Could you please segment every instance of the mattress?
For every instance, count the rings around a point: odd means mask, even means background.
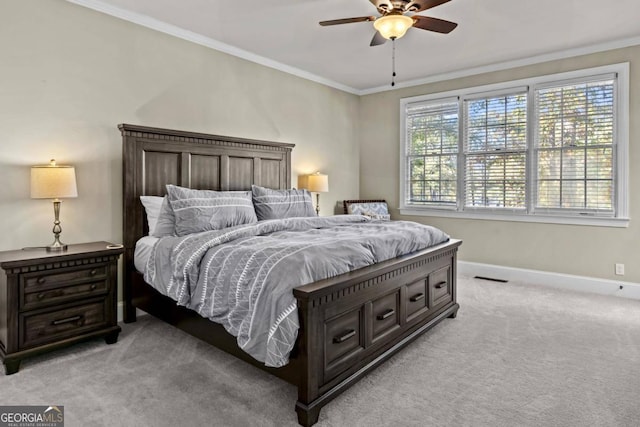
[[[159,239],[158,237],[148,236],[144,236],[136,242],[134,254],[134,266],[139,272],[144,274],[146,268],[147,262],[151,254],[152,249],[155,244]]]

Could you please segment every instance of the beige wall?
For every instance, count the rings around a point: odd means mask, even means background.
[[[76,165],[79,197],[63,201],[61,215],[64,243],[98,240],[122,241],[122,220],[121,141],[117,123],[127,123],[294,143],[292,183],[296,183],[298,174],[320,170],[330,176],[330,193],[321,195],[321,207],[325,213],[332,212],[337,200],[358,197],[359,185],[357,134],[359,97],[231,56],[60,0],[37,1],[1,0],[0,6],[0,168],[2,179],[0,190],[0,250],[48,244],[52,241],[53,212],[51,201],[29,199],[29,165],[46,163],[54,156],[60,163]]]
[[[640,115],[640,46],[612,51],[446,81],[365,96],[361,97],[360,120],[360,197],[365,198],[384,198],[390,203],[395,219],[409,219],[437,226],[464,241],[460,254],[460,260],[610,279],[640,282],[640,227],[634,216],[640,212],[640,200],[637,189],[640,178]],[[401,98],[464,88],[621,62],[630,62],[630,141],[629,154],[630,176],[630,214],[632,219],[628,228],[613,228],[480,220],[457,219],[442,217],[403,217],[398,213],[399,197],[399,103]],[[614,275],[614,263],[625,263],[626,275],[622,277]]]

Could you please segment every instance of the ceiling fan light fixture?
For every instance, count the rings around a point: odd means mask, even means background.
[[[414,24],[414,20],[410,17],[398,14],[382,16],[376,19],[373,24],[375,29],[386,39],[391,40],[401,38],[406,32]]]

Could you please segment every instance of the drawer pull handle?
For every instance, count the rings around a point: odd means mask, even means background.
[[[82,319],[84,317],[81,315],[77,315],[66,318],[52,321],[51,324],[55,326],[63,324],[68,323],[74,322]]]
[[[50,298],[55,298],[60,297],[65,295],[65,291],[63,290],[60,290],[56,291],[42,292],[37,295],[37,299],[41,300],[48,296]]]
[[[96,269],[93,269],[90,271],[90,275],[93,276],[97,274],[97,270]]]
[[[97,286],[96,284],[91,284],[90,289],[91,290],[95,290]]]
[[[418,293],[410,298],[410,302],[416,302],[421,300],[424,299],[425,296],[424,293]]]
[[[39,277],[37,280],[38,285],[39,284],[42,284],[46,282],[46,279],[43,277]]]
[[[381,314],[377,315],[377,320],[383,320],[388,318],[394,314],[396,310],[392,309],[388,309],[388,310]]]
[[[356,331],[352,329],[342,335],[333,338],[333,342],[336,343],[341,343],[355,336],[356,335]]]
[[[447,282],[446,281],[442,281],[438,283],[435,286],[436,289],[440,289],[446,286]]]

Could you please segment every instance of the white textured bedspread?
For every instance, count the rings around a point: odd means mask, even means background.
[[[239,347],[268,366],[279,367],[288,363],[289,354],[295,343],[299,326],[296,302],[292,292],[295,287],[328,278],[426,248],[448,240],[449,236],[437,228],[408,221],[372,221],[362,216],[352,215],[340,215],[328,217],[293,218],[279,220],[271,220],[214,231],[203,232],[181,237],[163,237],[156,243],[148,260],[144,279],[159,291],[203,316],[223,325],[228,332],[237,337]]]

